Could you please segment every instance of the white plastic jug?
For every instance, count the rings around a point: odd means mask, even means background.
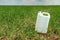
[[[35,30],[40,33],[47,33],[49,21],[50,19],[50,14],[47,12],[39,12],[37,16],[36,27],[35,25]]]

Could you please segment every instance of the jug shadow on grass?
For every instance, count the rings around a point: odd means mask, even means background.
[[[47,33],[37,33],[38,35],[44,39],[49,40],[59,40],[58,30],[57,29],[52,33],[54,33],[53,36],[48,37],[50,36],[48,36],[50,32],[49,29]]]

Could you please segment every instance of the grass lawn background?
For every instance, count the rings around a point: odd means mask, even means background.
[[[51,16],[49,24],[49,30],[48,28],[49,32],[48,35],[49,37],[53,36],[55,30],[58,30],[58,35],[60,35],[60,6],[0,6],[0,39],[3,38],[1,39],[14,40],[29,40],[29,38],[32,40],[43,40],[43,38],[39,36],[35,30],[35,27],[37,15],[39,11],[49,12]]]

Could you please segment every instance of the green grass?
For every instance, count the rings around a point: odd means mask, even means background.
[[[35,40],[42,40],[44,39],[40,37],[35,30],[35,26],[36,22],[37,14],[39,11],[49,12],[51,16],[49,24],[49,30],[48,28],[49,32],[48,37],[49,35],[49,37],[53,35],[55,30],[58,30],[58,35],[60,35],[60,31],[59,33],[60,27],[60,6],[0,6],[0,38],[9,40],[30,40],[28,39]],[[0,39],[0,40],[1,40],[2,39]]]

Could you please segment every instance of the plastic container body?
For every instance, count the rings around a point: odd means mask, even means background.
[[[49,21],[50,19],[50,14],[46,12],[39,12],[37,16],[36,27],[35,25],[35,30],[40,33],[47,33]]]

